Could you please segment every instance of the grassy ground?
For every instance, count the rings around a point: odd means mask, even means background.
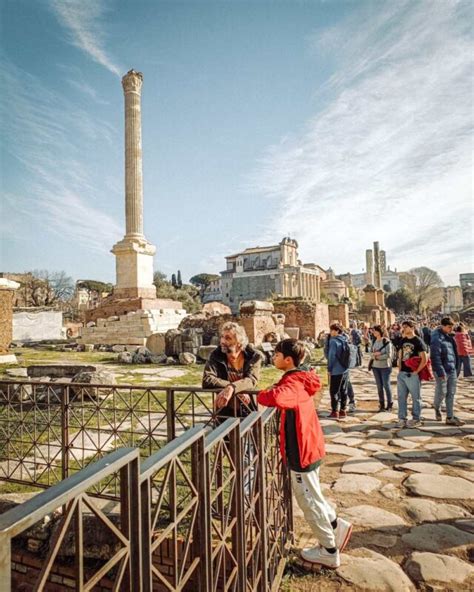
[[[85,364],[98,365],[117,374],[117,380],[118,384],[142,385],[146,384],[148,386],[155,383],[144,382],[145,373],[141,374],[140,370],[156,369],[158,375],[160,370],[169,369],[174,369],[182,371],[184,375],[167,380],[158,381],[157,384],[165,386],[200,386],[203,372],[204,364],[194,364],[187,366],[177,365],[157,365],[147,364],[143,365],[125,364],[118,366],[117,359],[117,354],[108,352],[77,352],[71,351],[63,352],[52,349],[36,349],[24,347],[11,350],[17,357],[19,364],[0,367],[0,376],[6,376],[6,370],[10,368],[23,367],[28,367],[32,365],[53,364]],[[261,377],[258,387],[265,388],[279,380],[281,372],[270,365],[262,368]],[[322,355],[322,350],[314,350],[311,363],[317,365],[323,364]],[[325,384],[327,382],[326,369],[320,366],[320,373]]]

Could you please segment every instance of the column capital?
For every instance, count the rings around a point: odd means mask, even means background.
[[[142,88],[143,80],[143,74],[132,69],[123,76],[122,80],[122,84],[124,93],[133,92],[140,93]]]

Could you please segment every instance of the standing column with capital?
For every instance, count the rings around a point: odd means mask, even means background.
[[[116,284],[113,295],[117,298],[156,298],[156,289],[153,283],[153,256],[156,250],[154,246],[146,240],[143,231],[143,183],[142,160],[141,115],[141,92],[143,81],[143,74],[131,69],[122,79],[125,107],[125,220],[126,231],[123,239],[114,245],[112,252],[116,257]]]
[[[143,238],[143,182],[142,157],[141,110],[141,90],[143,82],[143,77],[142,73],[130,70],[122,79],[125,107],[125,196],[126,236],[132,238]]]

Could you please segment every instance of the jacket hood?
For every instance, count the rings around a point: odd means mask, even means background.
[[[342,343],[346,341],[348,341],[348,337],[344,334],[338,334],[338,335],[332,338],[333,339],[340,341]]]
[[[303,387],[309,396],[314,396],[321,388],[321,380],[318,374],[311,368],[308,368],[304,366],[289,372],[285,375],[290,381],[295,379],[303,385]]]

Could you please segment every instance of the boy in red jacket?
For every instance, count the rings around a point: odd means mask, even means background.
[[[325,454],[324,437],[315,409],[313,397],[321,388],[320,378],[315,372],[300,365],[305,355],[305,348],[303,343],[294,339],[285,339],[276,345],[273,361],[275,367],[285,372],[279,382],[270,388],[259,392],[257,402],[268,407],[276,407],[281,410],[280,437],[280,448],[283,459],[290,470],[293,493],[306,519],[321,546],[303,549],[301,555],[304,560],[336,569],[340,564],[340,554],[348,542],[353,528],[349,522],[337,517],[334,510],[325,499],[321,490],[319,479],[319,467]]]

